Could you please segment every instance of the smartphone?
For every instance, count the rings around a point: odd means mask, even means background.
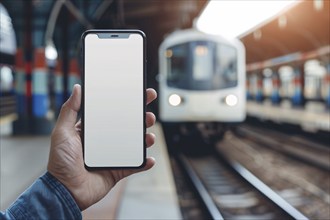
[[[124,168],[138,168],[144,166],[146,160],[145,139],[145,110],[146,90],[145,86],[146,72],[146,38],[144,33],[139,30],[87,30],[82,36],[83,71],[82,84],[82,139],[85,168],[107,168],[111,167]]]

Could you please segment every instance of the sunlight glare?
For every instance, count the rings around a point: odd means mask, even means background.
[[[265,1],[240,0],[242,1],[211,0],[206,7],[197,21],[197,28],[202,31],[207,33],[221,35],[229,37],[237,37],[241,36],[252,28],[278,14],[279,12],[292,5],[301,1],[296,0],[276,1]]]

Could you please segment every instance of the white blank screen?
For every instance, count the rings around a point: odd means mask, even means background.
[[[85,164],[90,167],[137,167],[143,164],[144,158],[144,144],[143,95],[144,91],[143,84],[144,79],[143,72],[143,65],[144,61],[143,52],[143,37],[139,34],[135,33],[131,33],[128,38],[99,38],[95,33],[89,33],[85,38],[85,60],[84,58],[85,76],[84,86],[85,92],[84,111],[84,150]]]

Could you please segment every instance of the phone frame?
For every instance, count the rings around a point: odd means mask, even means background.
[[[91,29],[85,31],[81,36],[81,52],[82,68],[82,72],[81,76],[82,82],[81,89],[82,87],[81,106],[81,137],[83,156],[84,165],[87,170],[91,170],[110,169],[108,168],[115,169],[136,169],[144,167],[146,163],[146,70],[147,66],[146,65],[147,61],[146,56],[146,36],[144,32],[140,30],[134,29]],[[85,37],[89,34],[103,34],[138,34],[142,36],[143,40],[143,80],[143,116],[142,114],[143,120],[143,135],[143,150],[143,163],[139,166],[121,166],[93,167],[89,167],[85,162]]]

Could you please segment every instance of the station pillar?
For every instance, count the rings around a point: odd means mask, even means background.
[[[17,111],[18,115],[24,115],[27,113],[27,109],[26,90],[26,82],[25,84],[26,76],[24,66],[25,66],[24,61],[24,56],[22,48],[17,48],[15,60],[15,69],[14,67],[15,75],[15,89],[16,93]]]
[[[325,100],[326,106],[329,110],[330,108],[330,63],[328,63],[326,67],[327,72],[325,76]]]
[[[263,100],[263,80],[262,76],[258,74],[257,76],[256,89],[256,96],[255,98],[257,102],[261,103]]]
[[[58,116],[62,105],[64,102],[64,95],[63,74],[63,64],[61,59],[58,59],[57,62],[55,69],[54,85],[55,105],[55,112],[56,116]]]
[[[34,62],[24,61],[23,54],[20,49],[17,51],[16,60],[16,94],[18,105],[17,111],[18,113],[18,119],[14,123],[14,127],[13,134],[50,134],[54,124],[54,120],[50,117],[49,112],[50,102],[48,84],[48,75],[44,48],[37,48],[33,54]],[[25,68],[22,68],[23,64]]]
[[[80,75],[79,64],[77,58],[71,58],[70,61],[69,68],[68,81],[68,85],[67,89],[68,93],[67,96],[69,97],[71,95],[74,83],[75,84],[80,84],[81,82]]]
[[[17,112],[18,118],[13,123],[13,134],[23,134],[28,133],[25,131],[28,131],[29,127],[29,115],[28,90],[28,77],[27,72],[29,67],[27,62],[25,62],[24,53],[23,49],[21,48],[17,48],[17,50],[15,60],[15,65],[14,69],[15,73],[15,88],[17,107]]]
[[[54,118],[50,112],[49,81],[49,70],[46,62],[44,40],[44,34],[47,20],[40,16],[41,12],[46,15],[52,5],[43,1],[42,7],[34,7],[33,2],[31,1],[24,1],[24,12],[18,15],[23,19],[22,27],[25,31],[19,32],[18,39],[22,39],[21,42],[20,48],[24,48],[24,51],[18,50],[16,58],[17,58],[15,66],[17,74],[16,89],[17,99],[19,103],[18,111],[18,120],[14,121],[13,134],[38,134],[50,134],[54,124]]]
[[[278,72],[277,70],[273,70],[272,79],[272,87],[271,100],[273,105],[278,105],[280,102],[280,92],[279,94],[280,82]]]
[[[295,106],[299,106],[303,105],[303,92],[302,94],[303,88],[303,78],[301,69],[299,67],[295,67],[294,70],[293,87],[294,87],[293,92],[293,94],[291,98],[292,104]]]
[[[48,83],[49,76],[47,64],[45,54],[45,48],[36,48],[34,51],[34,58],[32,74],[32,120],[33,126],[32,133],[37,134],[50,134],[54,124],[54,119],[49,114],[50,107],[50,103]]]

